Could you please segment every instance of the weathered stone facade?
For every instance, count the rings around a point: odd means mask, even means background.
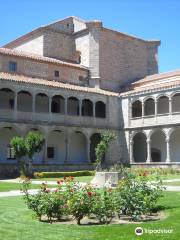
[[[146,99],[153,98],[156,102],[161,94],[171,97],[173,93],[168,88],[162,89],[158,84],[162,82],[174,81],[172,74],[161,79],[160,75],[151,75],[158,72],[157,56],[159,41],[147,41],[112,30],[104,28],[101,21],[85,21],[72,16],[65,19],[39,28],[5,45],[0,51],[0,172],[7,171],[7,165],[11,171],[16,171],[16,162],[11,151],[10,141],[13,136],[25,136],[31,130],[41,132],[45,138],[45,145],[42,151],[34,157],[34,170],[63,170],[93,168],[92,164],[95,160],[95,148],[99,140],[99,134],[108,129],[112,131],[117,135],[117,139],[113,141],[106,155],[106,164],[111,165],[120,161],[138,165],[147,161],[148,164],[154,164],[151,152],[156,156],[162,155],[160,162],[167,165],[171,163],[168,145],[169,134],[173,130],[168,130],[170,125],[178,125],[178,116],[163,111],[158,115],[156,104],[153,116],[144,116],[144,106],[141,117],[132,116],[132,105],[135,100],[139,99],[144,103]],[[147,147],[144,151],[144,161],[134,161],[134,146],[139,144],[134,142],[134,137],[140,130],[145,133]],[[162,146],[156,147],[156,142],[150,145],[152,132],[151,128],[158,128],[162,125],[166,134],[167,154]],[[157,87],[153,92],[153,97],[149,89],[156,83]],[[176,80],[180,81],[179,75],[175,74]],[[166,107],[163,99],[162,108]],[[136,155],[142,160],[138,151]],[[152,108],[148,101],[148,109]],[[146,110],[149,114],[153,110]]]

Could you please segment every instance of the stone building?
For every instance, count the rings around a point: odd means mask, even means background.
[[[154,40],[148,41],[103,27],[102,22],[96,20],[88,22],[75,17],[68,18],[38,28],[24,35],[0,48],[0,165],[1,173],[15,171],[17,163],[10,145],[10,141],[13,136],[24,136],[30,131],[40,131],[45,138],[45,143],[41,152],[36,154],[33,165],[35,170],[51,170],[56,171],[61,170],[92,169],[92,164],[95,160],[95,148],[100,138],[100,134],[108,128],[118,136],[112,143],[105,158],[105,162],[108,166],[121,161],[133,164],[160,164],[165,165],[178,163],[180,132],[178,128],[180,92],[178,94],[178,81],[180,81],[180,72],[175,72],[164,74],[158,74],[157,52],[160,41]]]

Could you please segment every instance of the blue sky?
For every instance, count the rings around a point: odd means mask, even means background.
[[[20,0],[0,0],[1,7],[0,30],[0,46],[35,28],[53,21],[73,15],[89,20],[92,19],[99,19],[103,21],[104,26],[123,32],[138,36],[144,39],[161,39],[161,45],[159,49],[159,71],[162,72],[174,70],[180,68],[180,0],[98,0]]]

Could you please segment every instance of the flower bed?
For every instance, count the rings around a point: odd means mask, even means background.
[[[70,220],[75,219],[77,224],[81,224],[82,218],[98,220],[100,224],[109,224],[114,219],[121,218],[122,216],[126,216],[132,220],[142,220],[146,216],[151,215],[156,210],[157,212],[157,201],[162,195],[163,188],[160,182],[153,184],[149,184],[145,176],[141,177],[136,177],[131,175],[126,177],[119,183],[118,187],[113,189],[104,187],[102,188],[97,188],[89,184],[83,185],[76,181],[75,181],[73,177],[66,177],[62,180],[57,181],[57,188],[53,190],[49,189],[46,183],[43,183],[37,194],[33,195],[29,194],[28,190],[30,184],[30,180],[26,179],[23,183],[24,198],[29,208],[34,211],[39,220],[46,219],[51,223],[55,220],[56,221]]]

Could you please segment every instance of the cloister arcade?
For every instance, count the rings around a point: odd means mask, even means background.
[[[45,92],[41,92],[33,94],[28,91],[24,90],[18,91],[20,92],[15,92],[9,88],[2,88],[0,91],[0,110],[7,110],[27,112],[47,113],[58,114],[65,114],[75,116],[84,116],[102,118],[106,118],[106,104],[102,101],[97,100],[96,102],[92,101],[89,99],[79,99],[73,96],[65,97],[60,95],[48,96]]]
[[[169,95],[162,95],[162,94],[155,96],[149,96],[141,99],[141,98],[133,100],[130,107],[131,109],[131,118],[142,118],[148,116],[155,116],[165,114],[171,114],[175,113],[180,112],[180,93],[178,92],[176,92]]]
[[[180,163],[180,128],[176,127],[174,128],[161,128],[149,129],[138,131],[132,131],[130,135],[130,162],[133,163],[167,163]]]
[[[34,163],[37,164],[87,164],[95,162],[95,149],[100,140],[100,133],[98,132],[90,134],[81,130],[77,130],[64,128],[51,128],[50,127],[48,131],[44,131],[41,127],[33,128],[28,127],[22,131],[20,127],[16,127],[9,125],[0,127],[0,163],[12,163],[16,161],[14,157],[13,149],[10,144],[11,140],[14,136],[18,136],[25,137],[29,131],[38,131],[45,137],[45,142],[41,151],[41,152],[35,154],[34,159]]]

